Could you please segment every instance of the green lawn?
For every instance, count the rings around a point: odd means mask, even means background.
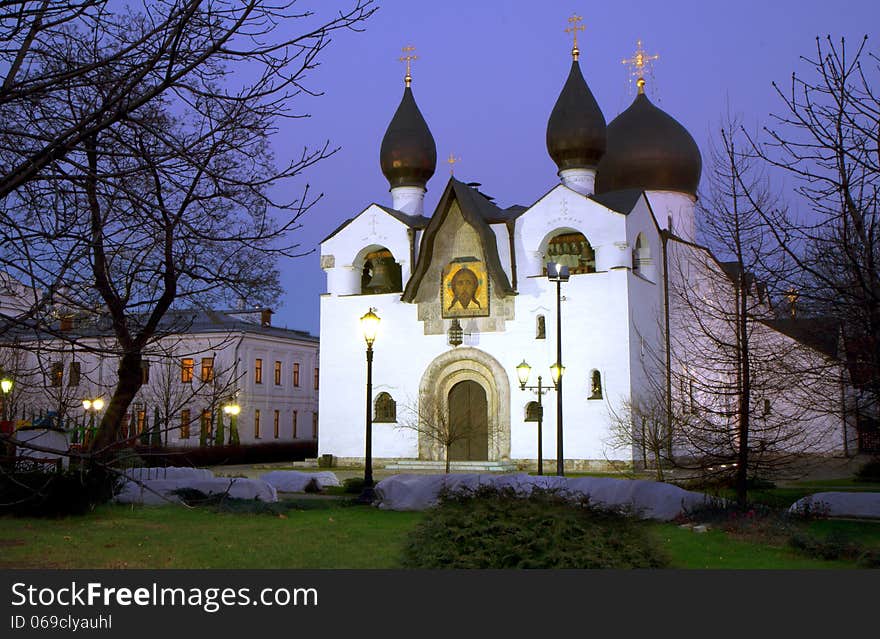
[[[0,517],[0,568],[398,568],[406,536],[424,516],[420,513],[402,513],[346,505],[338,500],[315,500],[286,511],[283,515],[218,513],[205,509],[187,509],[180,506],[140,507],[106,505],[85,516],[56,520]],[[672,568],[788,569],[853,568],[855,562],[813,560],[787,547],[782,539],[736,537],[717,529],[701,534],[670,524],[651,523],[648,528],[668,557]],[[880,522],[815,521],[810,524],[810,531],[820,536],[843,533],[866,546],[880,549]]]
[[[113,505],[104,506],[85,516],[57,520],[0,518],[0,568],[388,568],[397,566],[402,540],[421,517],[418,513],[387,512],[376,509],[321,504],[304,510],[290,510],[282,515],[217,513],[203,509],[188,509],[180,506],[136,507]]]
[[[787,547],[737,539],[720,530],[710,530],[704,534],[666,524],[654,524],[651,530],[660,547],[672,558],[672,568],[697,569],[801,569],[856,568],[855,562],[817,560],[807,557]],[[880,524],[876,532],[880,536]]]

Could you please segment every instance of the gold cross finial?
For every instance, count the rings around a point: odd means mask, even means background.
[[[565,33],[573,33],[573,43],[572,54],[573,60],[577,61],[579,57],[579,51],[577,43],[577,31],[585,31],[585,26],[578,24],[582,21],[582,17],[574,14],[568,18],[568,21],[571,26],[565,29]]]
[[[399,58],[399,61],[406,62],[405,86],[410,88],[412,79],[411,72],[411,62],[418,59],[418,56],[414,55],[415,47],[411,45],[403,47],[402,51],[405,54]]]
[[[651,70],[653,61],[659,59],[659,55],[647,55],[642,45],[640,38],[637,42],[637,48],[633,57],[622,60],[622,63],[631,67],[631,76],[637,78],[638,94],[644,94],[645,78],[644,80],[645,69]]]
[[[461,157],[457,157],[451,152],[446,162],[450,165],[450,175],[454,175],[454,164],[461,161]]]

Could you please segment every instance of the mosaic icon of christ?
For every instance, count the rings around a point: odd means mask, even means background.
[[[457,302],[463,309],[467,309],[472,302],[478,308],[482,308],[476,296],[479,286],[479,280],[476,274],[466,267],[461,267],[452,278],[450,284],[453,294],[453,298],[447,310],[452,310]]]

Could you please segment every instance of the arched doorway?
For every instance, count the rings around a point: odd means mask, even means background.
[[[467,380],[456,383],[450,390],[448,397],[448,408],[449,430],[455,439],[449,451],[451,461],[480,461],[488,459],[488,405],[486,393],[480,384],[472,380]]]
[[[450,417],[449,406],[453,388],[464,382],[472,382],[479,388],[486,405],[482,410],[486,420],[486,444],[481,450],[482,457],[477,460],[498,462],[510,459],[510,382],[506,371],[494,357],[476,348],[462,346],[442,353],[429,364],[422,377],[419,392],[419,410],[429,412],[439,409],[446,418]],[[419,459],[440,461],[445,459],[445,449],[437,439],[419,433]],[[466,386],[455,392],[465,392]],[[468,459],[464,457],[452,457],[452,459]],[[472,386],[469,394],[476,392]]]

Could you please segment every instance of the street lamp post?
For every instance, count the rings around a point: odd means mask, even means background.
[[[12,379],[4,376],[0,382],[0,390],[2,390],[3,395],[3,399],[2,420],[5,421],[8,419],[8,405],[9,395],[13,387],[13,383]]]
[[[366,504],[372,504],[375,498],[374,484],[372,470],[372,378],[373,344],[377,335],[380,319],[371,307],[368,312],[360,318],[362,332],[367,346],[366,353],[367,372],[366,385],[366,428],[364,485],[363,490],[357,501]]]
[[[564,476],[563,429],[563,408],[562,375],[564,368],[562,364],[561,312],[561,283],[569,280],[569,271],[568,267],[557,263],[548,262],[547,267],[548,280],[556,283],[557,311],[557,356],[554,375],[557,393],[557,476]]]
[[[551,389],[542,385],[542,376],[538,376],[538,381],[537,386],[528,386],[527,384],[531,368],[524,360],[521,364],[517,366],[517,375],[520,382],[521,390],[536,390],[538,398],[538,441],[537,452],[538,458],[537,475],[543,475],[543,449],[542,445],[543,433],[543,412],[542,397],[544,393],[549,393]]]
[[[230,416],[230,444],[236,443],[233,440],[238,438],[237,421],[237,417],[240,413],[241,409],[240,405],[233,401],[232,403],[223,406],[223,412]]]
[[[89,415],[89,425],[87,433],[84,433],[82,445],[84,446],[91,443],[95,433],[95,414],[104,408],[104,400],[100,397],[93,399],[84,399],[82,403],[83,408]]]

